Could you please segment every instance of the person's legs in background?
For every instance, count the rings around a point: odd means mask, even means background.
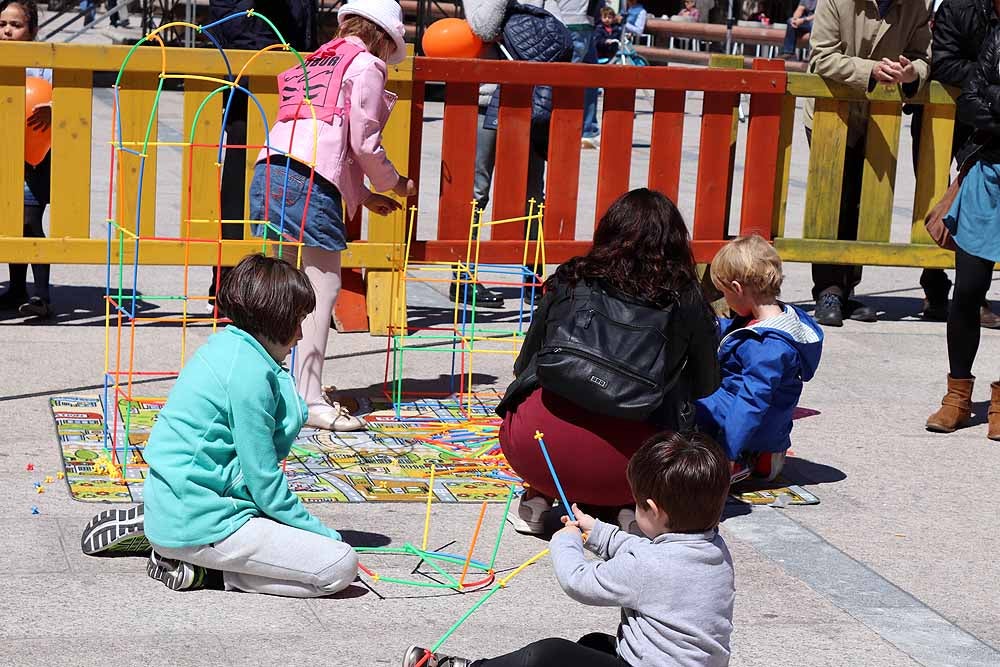
[[[812,26],[812,22],[805,22],[794,28],[789,21],[786,26],[786,31],[782,51],[782,55],[788,59],[795,56],[797,44],[799,39],[802,35],[807,35],[811,32]]]
[[[96,17],[96,8],[97,0],[82,0],[78,6],[79,10],[84,14],[84,26],[88,26],[94,22]]]
[[[582,141],[582,148],[598,148],[600,131],[597,119],[598,88],[586,88],[584,95],[584,107]],[[570,27],[573,40],[573,51],[572,62],[593,64],[597,62],[596,49],[593,42],[593,25],[584,25]]]
[[[50,299],[50,265],[36,263],[31,266],[34,283],[34,294],[29,298],[26,286],[28,265],[10,264],[10,287],[0,297],[0,309],[5,310],[17,309],[22,316],[46,317],[51,314]],[[51,184],[50,171],[50,156],[46,156],[42,162],[35,166],[25,164],[24,179],[23,238],[44,238],[43,217],[45,209],[50,199]]]
[[[50,282],[50,265],[34,263],[31,266],[34,285],[34,294],[24,303],[19,306],[19,313],[26,316],[45,317],[51,315]],[[24,237],[41,238],[45,236],[42,224],[43,213],[45,209],[44,205],[24,205]]]
[[[993,276],[994,262],[971,255],[959,248],[956,251],[956,283],[948,321],[947,334],[950,372],[952,377],[962,379],[972,378],[972,367],[980,344],[979,308],[990,286]]]
[[[130,27],[130,23],[128,15],[128,4],[127,0],[122,0],[119,8],[119,0],[106,0],[106,6],[111,26],[126,28]]]
[[[926,429],[937,432],[950,433],[970,420],[972,412],[972,393],[975,379],[972,372],[980,341],[979,310],[993,278],[994,262],[971,255],[958,247],[956,254],[955,290],[949,312],[947,328],[947,341],[950,371],[947,380],[948,388],[940,409],[927,419]]]
[[[221,183],[221,219],[226,220],[242,220],[246,218],[245,209],[246,175],[246,148],[226,148],[224,156]],[[233,95],[228,114],[225,118],[226,144],[233,146],[245,146],[247,139],[248,96],[238,89],[226,93],[223,102],[223,114],[230,95]],[[217,288],[228,273],[231,267],[212,267],[212,280],[208,290],[209,299],[208,304],[210,309],[214,307],[214,298]],[[238,240],[243,238],[243,224],[222,224],[221,237],[225,240]]]
[[[476,151],[473,191],[473,198],[479,211],[483,211],[489,202],[496,155],[496,144],[497,130],[484,127],[486,108],[480,108],[478,119]],[[480,284],[458,283],[456,279],[449,287],[449,299],[453,302],[459,299],[464,303],[471,303],[475,295],[476,305],[491,308],[503,308],[504,300],[502,296]]]
[[[948,297],[952,283],[943,269],[923,269],[919,281],[925,295],[922,307],[922,316],[926,319],[934,321],[945,321],[948,317]],[[916,175],[917,170],[923,120],[923,107],[918,105],[906,105],[903,113],[911,113],[911,123],[910,127],[912,151],[911,152],[914,172]]]
[[[877,320],[874,309],[851,299],[854,290],[861,280],[863,267],[854,265],[812,264],[813,296],[816,301],[815,318],[820,324],[828,326],[842,326],[844,317],[869,322]],[[857,240],[859,213],[865,157],[865,141],[863,137],[855,145],[847,147],[845,156],[837,238],[841,240]],[[811,141],[811,132],[807,132],[807,138]]]
[[[533,148],[529,153],[527,191],[528,206],[526,206],[525,215],[531,215],[531,201],[534,200],[535,210],[544,203],[545,172],[547,157]],[[537,266],[533,264],[524,266],[526,270],[522,282],[541,284],[544,266]],[[534,286],[524,287],[523,301],[530,306],[536,306],[541,296],[540,287]],[[526,230],[529,238],[536,241],[539,235],[541,220],[529,222]]]

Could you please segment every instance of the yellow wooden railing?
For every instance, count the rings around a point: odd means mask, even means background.
[[[944,268],[953,266],[953,254],[935,246],[924,229],[924,217],[948,188],[957,92],[932,81],[912,102],[924,107],[919,156],[912,198],[904,197],[904,201],[913,201],[910,243],[890,243],[896,188],[895,184],[898,159],[904,160],[904,169],[910,169],[911,155],[899,156],[899,143],[902,126],[902,102],[897,88],[881,86],[866,97],[844,86],[831,83],[815,75],[789,74],[782,119],[781,145],[783,167],[776,189],[776,215],[773,227],[774,244],[785,261]],[[866,138],[866,152],[857,240],[837,240],[841,188],[848,129],[848,106],[852,100],[870,102],[870,116]],[[796,98],[816,98],[816,104],[807,178],[803,232],[801,238],[786,237],[785,226],[793,132],[802,132],[795,119]]]
[[[922,226],[923,216],[948,187],[955,94],[933,82],[915,102],[925,105],[922,146],[913,196],[913,227],[909,243],[890,243],[902,104],[897,91],[881,87],[866,97],[812,75],[789,74],[782,114],[779,171],[775,192],[774,243],[786,260],[905,266],[946,267],[952,264],[951,254],[933,247]],[[52,192],[49,238],[22,238],[23,133],[6,131],[0,170],[0,261],[100,264],[107,260],[107,235],[91,222],[102,220],[106,213],[91,211],[91,187],[107,179],[108,160],[91,161],[94,72],[117,72],[129,48],[6,42],[0,46],[0,127],[24,128],[24,67],[45,67],[53,69]],[[123,137],[142,137],[154,106],[165,56],[169,72],[222,77],[227,71],[218,51],[141,46],[131,58],[120,91]],[[402,300],[391,271],[401,263],[404,216],[398,213],[387,220],[373,219],[366,240],[351,243],[343,258],[345,267],[366,267],[369,326],[374,333],[387,330],[390,304]],[[858,241],[836,241],[849,101],[868,99],[871,108]],[[184,242],[155,239],[165,221],[157,213],[157,149],[154,142],[147,155],[139,216],[140,258],[142,264],[216,264],[219,250],[216,244],[198,244],[186,250]],[[176,145],[182,147],[180,218],[199,220],[192,229],[205,239],[218,237],[218,167],[213,150],[190,151],[187,134]],[[797,98],[817,98],[806,191],[804,229],[800,238],[786,236],[785,223],[793,132],[797,132],[795,109]],[[390,159],[404,171],[415,163],[411,154],[411,124],[420,122],[422,99],[415,100],[412,58],[390,69],[389,87],[400,97],[383,137]],[[248,144],[263,144],[266,118],[273,119],[277,108],[276,74],[297,62],[291,53],[271,52],[254,59],[247,80],[264,111],[264,118],[250,103]],[[182,132],[189,133],[199,108],[218,84],[190,78],[184,85]],[[194,144],[218,143],[222,109],[221,96],[215,95],[205,104],[194,132]],[[223,244],[222,262],[230,265],[257,246],[245,225],[244,240]],[[119,187],[133,193],[138,183],[138,159],[123,165]],[[227,52],[233,72],[239,71],[255,53]],[[248,186],[257,151],[247,153]],[[135,209],[117,212],[117,220],[135,219]],[[132,242],[123,248],[125,262],[133,261]],[[122,207],[135,206],[135,196],[125,198]],[[154,121],[151,140],[157,140]]]
[[[91,236],[92,219],[101,220],[108,214],[91,211],[91,188],[108,176],[109,160],[91,161],[94,72],[117,72],[130,48],[56,44],[4,42],[0,47],[0,128],[25,127],[25,67],[40,67],[53,69],[52,186],[49,235],[46,239],[23,238],[23,132],[5,131],[3,157],[0,161],[0,261],[101,264],[107,259],[107,238],[103,230]],[[217,50],[168,48],[149,45],[135,50],[122,80],[119,103],[123,139],[143,138],[152,113],[151,147],[145,160],[139,229],[140,263],[167,265],[214,265],[218,260],[219,246],[209,243],[186,244],[180,241],[156,240],[167,224],[157,213],[157,111],[153,109],[164,61],[168,72],[222,77],[228,72]],[[198,109],[218,84],[207,80],[187,79],[183,95],[183,141],[173,144],[182,148],[180,220],[194,219],[189,236],[218,238],[218,168],[213,150],[193,150],[186,145]],[[399,264],[405,217],[400,213],[387,220],[374,220],[366,241],[351,243],[342,256],[344,266],[369,268],[369,315],[373,330],[383,327],[389,301],[390,270]],[[276,75],[297,62],[292,53],[270,52],[255,58],[246,81],[263,108],[264,118],[251,102],[248,117],[248,145],[263,145],[266,119],[274,119],[277,108]],[[395,164],[405,165],[408,159],[412,94],[412,59],[390,69],[388,87],[400,97],[385,132],[386,151]],[[218,144],[222,119],[222,97],[214,94],[203,108],[193,135],[193,144]],[[134,220],[139,158],[125,154],[117,188],[132,195],[121,198],[117,221]],[[245,226],[244,241],[228,241],[222,245],[222,264],[232,264],[260,245]],[[237,51],[227,52],[232,72],[238,72],[256,53]],[[247,184],[248,188],[257,151],[247,150]],[[124,243],[124,262],[133,261],[133,242]]]

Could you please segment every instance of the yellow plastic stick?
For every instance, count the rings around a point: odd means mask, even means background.
[[[519,566],[504,578],[499,581],[499,586],[504,588],[509,581],[523,570],[549,553],[549,549],[546,548]]]
[[[433,489],[436,467],[432,465],[428,487],[428,493],[426,506],[425,521],[424,529],[423,533],[421,550],[425,551],[427,547],[427,543],[428,539],[431,513],[431,505],[433,497]]]

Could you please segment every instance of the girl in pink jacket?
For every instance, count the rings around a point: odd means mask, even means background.
[[[400,5],[393,0],[351,0],[338,11],[339,28],[337,37],[319,48],[304,63],[279,75],[279,120],[270,130],[267,147],[259,155],[250,189],[250,217],[255,220],[268,220],[270,224],[257,226],[256,234],[274,239],[302,240],[302,265],[316,292],[316,309],[302,323],[303,336],[298,346],[298,389],[309,405],[307,425],[338,431],[359,430],[365,424],[337,403],[329,403],[324,396],[321,379],[332,311],[341,287],[341,252],[347,248],[344,209],[352,217],[361,205],[383,216],[401,207],[398,201],[377,193],[391,191],[402,197],[417,193],[413,182],[399,173],[387,157],[380,136],[396,99],[386,88],[386,63],[399,64],[406,56]],[[372,188],[365,186],[366,175]]]

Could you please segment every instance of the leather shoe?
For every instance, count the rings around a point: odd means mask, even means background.
[[[843,326],[843,304],[841,298],[835,294],[828,293],[822,295],[817,299],[814,314],[815,320],[820,324],[826,326],[838,327]]]
[[[877,321],[877,311],[872,307],[855,300],[848,300],[843,310],[844,314],[851,320],[863,322],[873,322]]]
[[[924,299],[921,315],[926,320],[940,322],[946,321],[948,316],[948,302],[946,298],[944,301]]]
[[[476,305],[480,307],[493,308],[502,308],[504,305],[504,300],[501,295],[493,291],[478,283],[471,284],[467,283],[458,284],[453,282],[449,288],[449,298],[452,302],[459,301],[462,303],[472,303],[474,297]]]
[[[980,321],[981,327],[991,329],[1000,329],[1000,317],[992,311],[988,303],[986,303],[981,307],[980,314]]]

